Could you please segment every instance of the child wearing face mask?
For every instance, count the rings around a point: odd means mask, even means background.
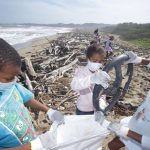
[[[10,148],[13,150],[13,148],[17,147],[17,150],[31,150],[31,146],[33,150],[42,149],[42,144],[39,139],[34,139],[37,137],[36,133],[32,124],[32,121],[29,113],[26,107],[24,106],[29,106],[33,108],[37,109],[46,113],[51,121],[56,121],[58,124],[63,122],[63,115],[59,112],[55,110],[51,109],[34,99],[34,95],[29,90],[25,88],[20,84],[16,82],[16,77],[21,71],[21,59],[19,55],[15,49],[5,41],[2,39],[0,39],[0,149]]]
[[[77,115],[85,115],[94,114],[94,109],[92,99],[93,89],[95,84],[99,84],[106,88],[108,87],[108,83],[110,79],[109,75],[104,71],[101,70],[102,64],[103,61],[105,56],[105,52],[103,49],[103,48],[98,47],[95,45],[91,45],[87,48],[86,55],[88,62],[86,66],[77,68],[75,72],[75,75],[71,83],[71,88],[75,91],[79,93],[80,95],[77,101],[76,112]],[[103,109],[107,106],[106,99],[105,100],[106,96],[104,94],[100,99],[100,107]]]

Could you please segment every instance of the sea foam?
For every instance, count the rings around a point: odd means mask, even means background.
[[[34,39],[43,37],[48,36],[55,35],[57,33],[62,33],[69,32],[73,29],[69,28],[55,27],[43,26],[39,26],[35,25],[37,26],[29,25],[21,25],[7,26],[9,25],[4,26],[0,25],[0,38],[2,38],[8,42],[13,45],[25,43]]]

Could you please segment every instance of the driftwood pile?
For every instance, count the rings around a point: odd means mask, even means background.
[[[75,114],[75,105],[78,95],[78,94],[71,90],[70,85],[71,80],[73,76],[74,70],[78,63],[78,57],[85,54],[85,50],[88,45],[91,38],[90,34],[67,33],[60,36],[57,40],[49,41],[46,39],[49,43],[49,46],[31,55],[30,57],[22,58],[22,74],[20,78],[21,82],[30,90],[35,93],[35,98],[46,105],[61,111],[65,114]],[[36,110],[31,110],[33,111],[32,117],[33,115],[33,121],[38,130],[40,129],[43,130],[48,127],[48,122],[45,116],[45,114],[34,111]]]
[[[75,114],[75,105],[78,95],[78,94],[71,90],[70,85],[74,72],[74,71],[78,64],[78,57],[85,56],[85,51],[91,40],[93,40],[93,35],[89,33],[77,33],[68,33],[60,35],[57,40],[49,41],[46,39],[49,43],[49,46],[31,55],[31,57],[27,57],[22,59],[23,64],[22,67],[22,75],[20,78],[21,82],[30,90],[34,92],[36,99],[48,106],[54,108],[61,111],[65,114]],[[33,115],[33,121],[35,126],[39,131],[43,131],[49,129],[49,123],[45,116],[45,114],[37,112],[33,110],[32,117]],[[116,114],[123,115],[131,115],[136,109],[130,105],[125,105],[119,102],[114,109]],[[117,45],[115,47],[117,50],[121,47]],[[120,54],[120,51],[117,52]]]

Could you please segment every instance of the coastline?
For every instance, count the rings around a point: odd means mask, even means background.
[[[42,37],[34,39],[25,43],[23,43],[15,45],[14,46],[17,50],[20,55],[24,57],[26,56],[30,56],[29,57],[33,54],[39,51],[40,51],[48,46],[49,46],[49,44],[52,40],[56,40],[59,36],[61,34],[54,34],[54,35]]]

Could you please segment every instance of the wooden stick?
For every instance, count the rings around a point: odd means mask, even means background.
[[[33,92],[33,87],[31,82],[27,74],[25,73],[24,73],[26,84],[29,90]]]
[[[54,62],[59,58],[57,57],[52,58],[54,59],[50,58],[39,65],[48,65],[52,62]]]
[[[68,97],[60,102],[57,106],[60,107],[62,104],[71,99],[77,98],[78,95],[73,95],[70,97]]]
[[[25,62],[28,73],[33,77],[37,77],[36,73],[33,67],[31,60],[27,57],[26,59],[25,57]]]
[[[59,68],[47,74],[50,75],[51,73],[52,76],[56,76],[61,74],[67,71],[72,68],[72,66],[76,64],[78,61],[78,59],[75,59],[74,61],[67,65]],[[50,77],[48,78],[46,79],[48,79],[52,78]]]
[[[66,65],[71,58],[77,53],[73,52],[72,56],[71,54],[70,57],[65,61],[64,65]]]

